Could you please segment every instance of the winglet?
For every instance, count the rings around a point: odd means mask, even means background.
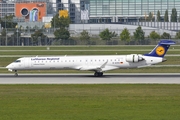
[[[143,55],[147,56],[160,57],[164,57],[164,56],[169,48],[171,44],[172,45],[176,43],[175,42],[171,40],[161,40],[157,45],[150,53],[146,54]]]

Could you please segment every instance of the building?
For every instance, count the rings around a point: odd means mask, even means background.
[[[67,10],[69,11],[69,15],[72,23],[81,23],[81,10],[84,10],[85,8],[85,2],[86,4],[85,0],[57,0],[56,5],[57,3],[57,11],[62,10]]]
[[[178,17],[180,13],[180,0],[89,0],[90,10],[90,19],[92,23],[96,23],[103,22],[109,23],[128,22],[138,22],[140,19],[144,19],[144,21],[150,12],[151,12],[155,18],[156,20],[157,11],[159,10],[162,17],[162,20],[166,10],[168,10],[169,19],[172,12],[171,12],[173,8],[176,8]]]
[[[151,28],[156,28],[160,31],[164,29],[172,31],[179,31],[180,24],[178,22],[174,24],[174,23],[170,22],[164,23],[164,17],[165,11],[168,10],[168,16],[170,21],[172,10],[174,8],[176,8],[178,18],[180,15],[180,0],[10,0],[6,1],[0,0],[0,17],[5,17],[3,16],[12,14],[16,16],[17,22],[22,21],[21,24],[25,29],[27,25],[31,27],[38,26],[39,28],[43,26],[43,16],[46,22],[50,26],[49,24],[53,16],[59,13],[60,10],[68,10],[71,21],[74,24],[83,24],[82,31],[85,27],[84,23],[90,23],[94,25],[91,25],[90,31],[92,31],[94,26],[94,29],[103,29],[96,26],[97,22],[99,24],[126,24],[138,26],[139,25]],[[31,21],[29,12],[33,10],[40,10],[39,18],[36,23],[36,21]],[[157,15],[157,11],[160,11],[161,17],[161,22],[156,23]],[[154,20],[152,21],[147,21],[148,15],[150,13],[152,13]],[[107,28],[111,29],[111,25]],[[124,26],[120,27],[124,29]],[[76,32],[81,30],[75,30]],[[129,28],[132,29],[134,28]]]
[[[24,2],[19,2],[18,4],[18,1],[15,5],[15,16],[18,18],[24,17],[26,21],[31,21],[29,22],[36,21],[42,21],[42,18],[46,16],[47,13],[45,12],[47,11],[46,8],[47,10],[46,3],[44,2],[32,2],[28,3]]]
[[[154,19],[156,19],[156,15],[158,10],[159,10],[162,17],[162,21],[166,10],[168,10],[169,18],[170,21],[171,12],[173,8],[176,8],[178,17],[180,14],[180,0],[11,0],[5,1],[7,0],[1,0],[0,3],[0,17],[4,17],[6,15],[13,14],[14,16],[16,8],[15,4],[26,3],[26,4],[35,3],[46,3],[46,15],[49,16],[53,16],[58,13],[59,10],[68,10],[72,23],[82,23],[81,19],[81,10],[88,10],[89,20],[90,23],[110,23],[129,22],[138,22],[139,20],[143,20],[145,21],[151,11],[152,15],[153,14]],[[25,8],[23,12],[26,12]]]
[[[16,14],[15,13],[15,3],[10,3],[4,2],[1,0],[0,3],[0,18],[2,18],[6,16],[7,14],[7,16],[12,15]]]

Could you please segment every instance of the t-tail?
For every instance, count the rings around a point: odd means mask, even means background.
[[[160,57],[164,57],[164,56],[169,48],[171,44],[172,45],[176,43],[175,42],[171,40],[161,40],[153,50],[149,53],[148,54],[144,54],[145,56]]]

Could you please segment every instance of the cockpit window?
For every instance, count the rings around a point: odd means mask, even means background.
[[[17,60],[13,62],[17,63],[20,63],[22,61],[20,60]]]

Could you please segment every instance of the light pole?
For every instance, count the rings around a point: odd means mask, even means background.
[[[0,47],[1,45],[1,32],[0,34]]]
[[[6,37],[5,45],[7,46],[7,34],[6,21],[6,15],[5,17],[5,25]]]
[[[55,20],[56,14],[54,14],[54,33],[55,31]]]
[[[7,28],[6,30],[6,47],[7,45]]]
[[[16,33],[17,31],[17,47],[18,45],[18,27]]]

